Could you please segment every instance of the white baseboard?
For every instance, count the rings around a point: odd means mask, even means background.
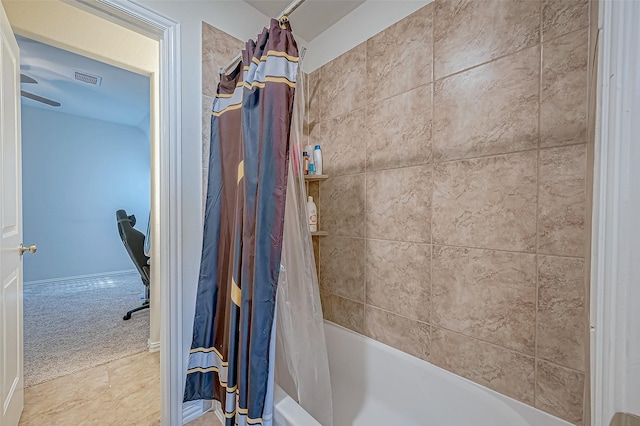
[[[182,424],[185,424],[203,415],[204,414],[202,401],[191,401],[183,403],[182,416]]]
[[[197,401],[191,401],[183,404],[183,425],[203,415],[209,411],[213,410],[216,415],[222,424],[226,423],[225,422],[224,417],[221,410],[221,406],[219,402],[215,401],[205,400],[201,400]]]
[[[138,270],[132,269],[130,270],[125,270],[99,273],[64,277],[50,279],[27,281],[22,284],[25,285],[32,285],[48,283],[80,279],[100,277],[105,276],[124,275],[133,273],[137,273]]]
[[[223,411],[222,413],[221,405],[220,403],[216,401],[215,410],[216,411],[214,411],[219,420],[221,424],[225,424],[225,417]]]
[[[150,353],[159,352],[160,350],[160,342],[154,342],[148,341],[148,349]]]

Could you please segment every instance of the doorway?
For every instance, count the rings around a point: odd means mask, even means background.
[[[146,232],[150,206],[150,78],[17,35],[21,54],[23,199],[23,240],[37,243],[37,254],[23,257],[24,297],[24,382],[27,387],[110,362],[146,350],[150,335],[148,310],[135,314],[129,322],[122,320],[124,314],[142,304],[146,286],[119,238],[115,212],[120,208],[137,217],[137,237]],[[144,247],[141,243],[138,248],[142,257]]]
[[[181,320],[181,296],[178,284],[181,273],[180,226],[181,167],[180,160],[180,124],[181,98],[180,93],[179,24],[133,3],[107,0],[102,2],[74,2],[73,6],[62,2],[5,2],[5,8],[49,8],[56,7],[65,8],[64,12],[56,15],[38,10],[23,12],[22,20],[17,24],[10,18],[14,30],[18,35],[22,35],[99,59],[106,59],[106,51],[85,47],[96,46],[96,36],[105,35],[105,31],[96,28],[95,19],[102,18],[111,25],[143,36],[160,46],[154,51],[160,54],[156,71],[149,72],[152,84],[156,89],[152,94],[154,109],[152,116],[152,180],[155,184],[152,191],[151,210],[152,258],[159,260],[152,263],[152,295],[155,288],[156,302],[162,299],[166,303],[155,303],[155,309],[163,315],[156,315],[157,321],[162,321],[157,340],[152,342],[152,349],[160,349],[161,354],[162,388],[162,424],[177,424],[181,422],[182,414],[180,400],[182,372],[180,324]],[[73,49],[75,43],[67,38],[76,21],[93,32],[78,43],[80,47]],[[111,39],[112,52],[116,57],[109,61],[121,66],[125,62],[118,55],[125,43],[116,43]],[[55,18],[68,17],[71,25],[58,24]],[[32,23],[37,14],[46,25]],[[126,66],[136,71],[145,71],[142,66]],[[84,16],[78,19],[78,12],[84,12]],[[60,30],[51,30],[57,23]],[[141,57],[136,56],[128,58],[135,60]],[[154,308],[152,305],[152,330]]]

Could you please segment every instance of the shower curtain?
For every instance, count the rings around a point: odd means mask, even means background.
[[[193,335],[186,381],[184,400],[214,399],[220,401],[226,420],[226,426],[254,424],[272,425],[275,355],[275,330],[276,290],[280,272],[289,156],[290,127],[298,67],[298,50],[288,22],[272,21],[257,38],[246,43],[241,64],[229,75],[222,75],[212,113],[210,163],[201,261]]]
[[[303,170],[302,151],[306,143],[303,128],[305,105],[304,77],[300,71],[298,78],[292,119],[289,168],[283,237],[282,266],[278,284],[277,298],[278,302],[277,311],[276,382],[323,426],[333,426],[332,399],[328,361],[318,283],[312,243],[307,221],[306,203],[307,199]]]

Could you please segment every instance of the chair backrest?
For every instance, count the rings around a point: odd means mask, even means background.
[[[128,216],[125,210],[120,210],[116,211],[116,216],[119,234],[124,245],[131,259],[141,276],[142,281],[146,286],[150,286],[150,269],[148,263],[149,257],[145,256],[144,251],[144,247],[145,237],[143,233],[132,227],[135,222],[135,216]]]

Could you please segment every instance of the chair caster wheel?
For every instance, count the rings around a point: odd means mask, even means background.
[[[123,318],[123,320],[127,320],[131,319],[131,314],[127,313],[129,314],[126,314]]]

